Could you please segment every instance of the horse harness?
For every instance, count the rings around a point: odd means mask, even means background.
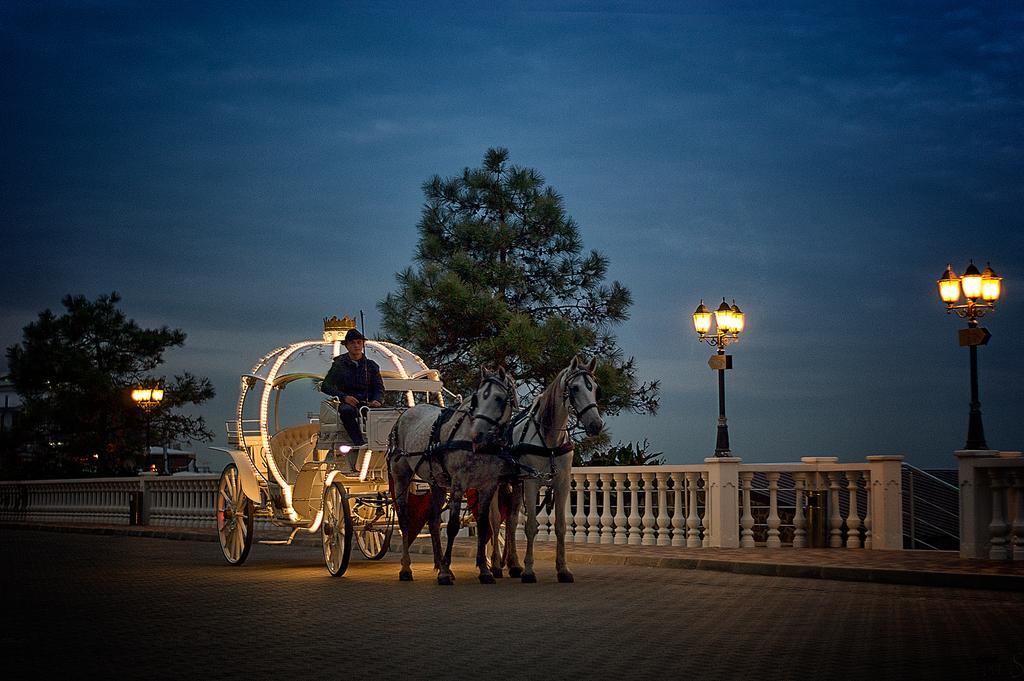
[[[517,443],[511,443],[514,431],[514,426],[523,420],[528,418],[536,433],[541,437],[542,430],[536,415],[540,408],[537,400],[529,409],[512,420],[507,427],[508,453],[518,461],[518,457],[525,455],[546,456],[549,460],[549,480],[554,477],[555,469],[554,463],[556,457],[573,452],[574,445],[569,438],[554,447],[546,447],[524,441],[529,430],[528,426],[524,427]],[[594,377],[591,371],[581,368],[566,376],[563,386],[563,402],[567,403],[575,413],[578,419],[589,410],[597,408],[596,401],[579,410],[570,399],[568,388],[569,384],[579,376],[583,376],[588,391],[594,389],[591,381]]]
[[[437,460],[446,478],[451,479],[451,475],[447,468],[445,452],[458,450],[474,452],[473,442],[469,440],[458,440],[454,439],[466,418],[472,414],[474,419],[478,418],[494,426],[498,426],[499,422],[484,414],[475,414],[478,402],[476,391],[470,401],[470,409],[463,411],[462,406],[445,408],[439,414],[432,425],[431,431],[426,450],[422,452],[403,452],[404,456],[418,456],[422,457],[413,468],[415,474],[423,478],[420,474],[420,468],[424,463],[428,463],[428,471],[432,471],[429,465],[432,461]],[[447,441],[441,442],[441,429],[456,413],[461,414],[452,428]],[[484,398],[489,397],[492,384],[498,385],[507,390],[508,386],[499,380],[489,376],[485,381]]]

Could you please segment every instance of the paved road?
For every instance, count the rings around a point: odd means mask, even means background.
[[[478,585],[469,561],[458,562],[454,588],[437,587],[425,556],[414,556],[415,583],[399,583],[395,558],[373,563],[355,558],[343,579],[328,578],[316,548],[255,546],[247,565],[233,569],[222,562],[217,544],[130,537],[65,534],[8,529],[0,531],[3,617],[2,668],[41,678],[72,670],[76,677],[283,679],[537,678],[854,679],[1024,679],[1024,594],[800,579],[624,566],[576,566],[576,584],[555,584],[552,566],[542,565],[536,586],[506,579],[493,586]]]

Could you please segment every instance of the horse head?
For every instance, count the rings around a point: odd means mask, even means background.
[[[499,435],[501,430],[508,422],[516,406],[516,389],[511,375],[501,365],[494,373],[485,366],[481,368],[481,382],[471,399],[472,411],[471,440],[475,448],[480,445],[493,440]]]
[[[596,366],[596,356],[584,367],[575,356],[566,372],[563,387],[563,396],[572,409],[583,426],[587,436],[594,436],[600,433],[605,426],[598,407],[598,400],[600,396],[600,389],[594,373]]]

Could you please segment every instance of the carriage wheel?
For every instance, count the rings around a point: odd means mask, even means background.
[[[223,554],[228,563],[232,565],[240,565],[245,561],[252,545],[254,526],[254,502],[245,496],[237,467],[233,462],[225,467],[219,480],[217,498],[215,506],[216,511],[218,535]]]
[[[325,489],[323,504],[323,518],[321,530],[324,558],[329,573],[333,576],[341,576],[346,571],[350,559],[352,544],[352,521],[344,488],[340,482],[335,481]]]
[[[368,560],[379,560],[388,552],[394,530],[396,519],[394,506],[387,497],[371,500],[356,499],[353,510],[355,528],[355,540],[360,551]]]

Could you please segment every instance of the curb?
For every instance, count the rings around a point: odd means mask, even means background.
[[[1024,575],[939,572],[932,571],[810,564],[792,564],[739,561],[692,557],[670,557],[647,555],[606,554],[567,547],[567,560],[578,564],[717,571],[737,574],[839,581],[851,581],[924,587],[981,589],[1003,591],[1024,591]],[[145,527],[127,526],[58,525],[0,521],[0,529],[17,529],[50,532],[152,538],[183,541],[218,542],[217,534],[213,528]],[[453,557],[475,558],[476,546],[462,540],[452,547]],[[410,554],[429,555],[433,552],[428,542],[422,540],[411,547]],[[319,546],[320,542],[308,537],[297,537],[293,544],[305,546]],[[546,546],[536,546],[535,555],[549,557],[554,555],[554,549]],[[393,546],[390,553],[399,553],[400,549]]]

